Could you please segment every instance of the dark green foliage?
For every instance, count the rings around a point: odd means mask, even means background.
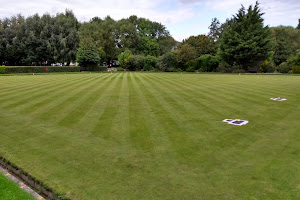
[[[144,57],[144,64],[143,68],[145,71],[149,71],[154,69],[156,66],[157,58],[153,56],[148,55]]]
[[[267,59],[273,54],[272,49],[273,48],[272,37],[269,27],[263,25],[263,21],[262,14],[258,6],[258,2],[257,1],[255,7],[249,6],[247,12],[243,6],[239,11],[228,23],[228,27],[224,31],[220,40],[219,54],[222,59],[229,64],[239,66],[246,70],[250,67],[254,67],[258,66],[263,61]]]
[[[75,61],[75,57],[79,42],[77,34],[79,24],[72,11],[66,10],[66,13],[59,13],[53,17],[47,14],[40,16],[38,14],[25,18],[20,15],[5,20],[1,23],[0,21],[0,39],[0,63],[4,62],[8,65],[44,65],[54,63],[67,63],[67,65],[71,62]]]
[[[4,66],[0,66],[0,74],[5,74],[5,66],[3,65]]]
[[[271,29],[273,33],[275,42],[274,55],[274,61],[276,65],[278,65],[286,61],[292,55],[296,54],[297,51],[300,47],[300,30],[293,28],[294,27],[278,26],[280,27],[275,27]]]
[[[290,68],[287,62],[284,62],[280,64],[277,68],[278,72],[283,73],[287,73],[291,70],[291,66]]]
[[[98,49],[93,45],[85,45],[87,46],[80,47],[77,52],[76,56],[76,60],[79,64],[81,66],[85,67],[92,66],[90,67],[96,66],[98,65],[100,61],[100,57]]]
[[[265,73],[273,73],[275,71],[275,67],[274,63],[267,60],[265,60],[262,64],[262,66],[261,66],[259,71]]]
[[[179,49],[173,52],[176,57],[179,68],[181,68],[184,72],[186,69],[190,64],[189,62],[197,58],[197,52],[196,48],[191,45],[187,43],[186,43],[182,45],[181,45]]]
[[[194,72],[195,71],[195,67],[193,66],[189,66],[186,70],[186,72]]]
[[[218,19],[217,18],[213,18],[211,24],[208,28],[210,29],[210,31],[208,35],[216,42],[217,42],[221,35],[222,31],[221,25]]]
[[[107,68],[109,67],[103,66],[87,66],[86,70],[89,71],[107,71]]]
[[[201,68],[204,70],[202,71],[209,72],[216,71],[216,70],[219,65],[219,58],[216,56],[211,55],[207,54],[203,55],[200,56],[200,57],[196,59],[196,63],[197,69]]]
[[[196,52],[196,57],[199,57],[204,54],[216,54],[217,50],[217,45],[213,38],[205,35],[199,35],[197,36],[192,36],[185,40],[184,40],[182,44],[179,48],[180,49],[182,45],[187,44],[195,48]]]
[[[75,67],[65,66],[32,66],[34,67],[22,66],[14,67],[6,66],[5,72],[6,74],[15,73],[37,73],[62,72],[80,72],[80,67],[74,66]]]
[[[159,57],[157,60],[156,67],[157,65],[158,70],[163,71],[170,71],[171,68],[177,68],[178,66],[178,64],[177,59],[175,54],[171,52],[167,53]]]
[[[300,66],[300,50],[298,50],[296,54],[292,56],[290,56],[287,60],[288,65],[291,66],[296,66],[294,65],[299,66]]]
[[[132,71],[138,71],[144,68],[145,62],[144,56],[142,55],[132,55],[129,60],[129,65],[128,69]]]
[[[300,74],[300,66],[293,66],[292,68],[292,72],[295,74]]]
[[[123,71],[125,70],[121,67],[117,67],[117,71]]]

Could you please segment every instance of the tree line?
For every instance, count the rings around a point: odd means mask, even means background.
[[[300,22],[297,28],[286,26],[270,27],[264,25],[263,15],[258,2],[253,6],[246,8],[242,6],[235,15],[221,24],[218,19],[214,18],[209,27],[210,32],[206,35],[191,36],[181,42],[176,42],[164,25],[134,15],[120,20],[115,20],[108,16],[103,19],[95,17],[88,22],[80,23],[71,10],[67,10],[54,16],[47,14],[40,16],[36,14],[26,18],[20,15],[0,20],[0,64],[11,65],[48,65],[52,63],[65,63],[78,62],[80,66],[98,66],[105,62],[109,64],[113,61],[118,60],[122,68],[129,70],[189,71],[210,72],[214,71],[227,72],[271,72],[278,71],[284,73],[298,70],[300,63]]]

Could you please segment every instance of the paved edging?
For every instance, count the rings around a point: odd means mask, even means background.
[[[0,173],[1,173],[9,179],[18,184],[20,188],[24,190],[28,193],[35,197],[36,199],[40,200],[44,200],[46,199],[37,193],[27,185],[23,182],[17,178],[17,177],[10,173],[9,172],[9,171],[5,169],[0,165]]]

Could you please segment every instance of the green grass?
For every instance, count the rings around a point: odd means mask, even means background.
[[[4,175],[0,173],[0,199],[3,200],[34,200],[35,198],[23,190],[19,188],[18,184],[13,182],[12,181],[7,179]]]
[[[300,199],[300,77],[279,75],[266,76],[262,75],[178,74],[174,73],[130,73],[108,73],[36,76],[6,76],[0,77],[1,90],[0,95],[0,154],[54,189],[73,199],[245,199]],[[239,127],[226,124],[221,121],[226,118],[236,118],[250,120],[249,124]],[[269,97],[284,97],[289,100],[283,102],[271,101]]]

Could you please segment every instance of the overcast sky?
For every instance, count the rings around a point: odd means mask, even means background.
[[[129,17],[131,15],[136,15],[139,17],[144,17],[154,21],[160,22],[167,27],[173,37],[179,41],[192,35],[204,34],[208,33],[208,26],[210,25],[212,18],[217,17],[222,22],[236,13],[242,4],[247,8],[250,4],[255,5],[255,0],[29,0],[0,0],[0,18],[9,17],[20,13],[24,16],[29,16],[36,13],[43,14],[47,12],[53,15],[59,12],[64,12],[65,9],[72,9],[79,21],[88,21],[93,17],[97,16],[102,18],[109,15],[116,20]],[[260,0],[261,9],[264,13],[265,25],[275,26],[280,25],[284,25],[297,26],[300,15],[300,0]]]

